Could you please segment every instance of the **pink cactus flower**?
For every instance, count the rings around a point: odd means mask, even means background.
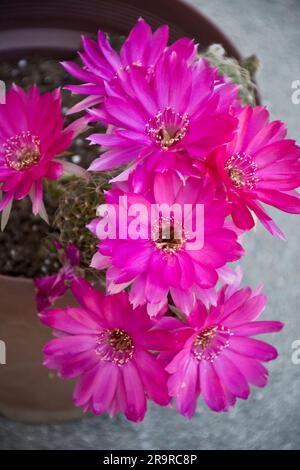
[[[130,420],[137,422],[143,420],[147,407],[147,398],[164,407],[171,402],[167,390],[167,375],[159,359],[151,351],[158,352],[172,347],[173,341],[170,333],[155,326],[148,316],[144,307],[133,309],[128,300],[128,294],[124,292],[113,296],[106,296],[81,279],[75,279],[72,284],[71,288],[80,305],[79,307],[70,307],[63,309],[50,309],[40,314],[41,322],[54,329],[58,337],[50,341],[44,348],[45,358],[44,364],[51,369],[57,369],[62,378],[80,377],[73,396],[75,404],[98,415],[107,412],[111,417],[120,411]]]
[[[88,227],[101,241],[90,265],[97,269],[108,268],[106,276],[108,293],[118,292],[131,285],[130,300],[135,307],[147,303],[149,315],[157,315],[164,312],[167,306],[168,294],[170,294],[176,306],[187,314],[193,309],[197,298],[207,299],[211,294],[210,289],[215,286],[219,278],[218,270],[224,267],[228,262],[237,260],[244,252],[237,240],[237,234],[224,223],[229,211],[226,201],[214,199],[214,189],[208,176],[202,179],[190,178],[183,185],[179,176],[170,171],[156,176],[154,186],[154,194],[148,198],[132,193],[125,193],[128,214],[137,203],[148,212],[139,220],[142,235],[137,239],[129,234],[129,229],[132,225],[132,217],[124,220],[118,197],[115,206],[116,211],[112,211],[107,219],[95,219]],[[117,229],[111,238],[98,230],[103,222],[113,225],[115,212]],[[170,213],[162,214],[160,208],[163,203],[170,209],[174,204],[182,215],[176,218]],[[161,226],[163,221],[170,230],[168,235]],[[120,235],[119,226],[125,228],[126,236]],[[188,232],[191,227],[196,227],[195,233]],[[107,202],[113,202],[114,198],[110,198],[108,193]],[[197,207],[203,210],[200,214]]]
[[[170,361],[166,368],[170,376],[168,383],[170,395],[176,398],[177,410],[184,416],[191,419],[195,412],[198,398],[200,393],[207,406],[215,412],[228,411],[235,403],[237,398],[247,399],[250,392],[249,384],[262,388],[266,385],[268,377],[268,370],[260,363],[271,361],[277,357],[277,352],[274,347],[260,340],[250,338],[256,335],[280,331],[284,327],[282,323],[275,321],[256,321],[265,307],[266,299],[259,289],[253,293],[248,286],[239,290],[237,285],[223,286],[219,292],[217,305],[206,309],[200,301],[188,317],[186,324],[175,319],[165,317],[161,321],[161,326],[171,330],[177,340],[177,354],[170,360],[170,354],[164,356]]]
[[[1,226],[3,230],[8,219],[13,199],[20,200],[29,195],[32,200],[34,214],[38,214],[47,220],[47,215],[43,203],[43,188],[42,183],[44,179],[55,180],[59,178],[64,171],[84,175],[84,170],[73,164],[56,158],[69,147],[74,137],[86,127],[86,118],[81,118],[63,130],[63,118],[61,114],[61,97],[59,89],[40,95],[35,85],[26,94],[20,87],[13,85],[7,93],[5,104],[0,104],[0,176],[1,190],[4,194],[0,207],[2,214]]]
[[[89,137],[92,143],[102,145],[104,152],[101,156],[93,161],[89,169],[93,171],[102,171],[130,163],[132,169],[137,167],[134,176],[135,191],[143,192],[147,184],[147,175],[154,172],[162,172],[171,169],[185,176],[194,175],[193,159],[202,160],[210,151],[232,139],[238,121],[230,113],[233,96],[237,94],[237,87],[232,84],[216,85],[216,72],[203,58],[190,63],[174,51],[162,55],[155,68],[155,73],[149,78],[136,66],[127,71],[119,74],[118,79],[108,89],[108,95],[100,107],[90,111],[91,116],[109,127],[107,134],[94,134]],[[227,94],[231,99],[226,99]]]
[[[55,246],[60,255],[62,266],[58,273],[53,275],[34,279],[34,282],[36,290],[36,303],[38,312],[41,312],[54,304],[54,302],[63,296],[69,288],[70,284],[79,274],[80,253],[76,246],[71,243],[64,249],[60,243],[54,242]]]
[[[132,67],[138,67],[146,74],[151,74],[156,64],[166,47],[168,41],[169,29],[167,25],[160,26],[153,34],[150,27],[141,17],[129,34],[128,37],[122,46],[119,54],[112,48],[105,34],[99,30],[97,41],[93,40],[86,36],[82,37],[83,47],[84,51],[78,53],[83,64],[83,68],[71,61],[62,62],[62,64],[69,73],[84,83],[80,85],[69,85],[65,87],[76,94],[89,95],[69,111],[69,113],[79,112],[95,105],[103,100],[107,93],[107,85],[111,83],[121,71],[127,71]],[[196,47],[191,39],[183,38],[174,43],[169,49],[171,51],[176,50],[180,55],[188,60],[192,60],[196,53]]]
[[[286,139],[286,126],[279,121],[270,122],[268,110],[260,106],[254,108],[247,106],[240,111],[238,115],[239,125],[237,133],[231,142],[208,157],[208,164],[216,173],[216,181],[222,181],[232,207],[231,211],[233,220],[238,227],[244,230],[250,230],[254,225],[253,212],[271,234],[284,238],[282,233],[265,210],[262,203],[275,207],[283,211],[294,214],[300,213],[300,198],[296,190],[300,184],[300,149],[293,140]]]

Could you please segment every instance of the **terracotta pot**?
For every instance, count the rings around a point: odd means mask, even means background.
[[[72,391],[74,387],[74,381],[61,380],[42,365],[43,356],[42,351],[43,345],[52,337],[51,330],[41,325],[38,319],[35,306],[35,295],[33,281],[28,279],[0,276],[0,296],[1,300],[0,315],[0,337],[6,346],[6,365],[0,365],[0,413],[12,419],[25,422],[38,423],[60,422],[81,416],[82,412],[72,404]],[[72,303],[73,299],[66,297],[59,305],[66,305]]]
[[[230,55],[240,59],[240,54],[231,42],[219,29],[197,10],[184,2],[176,0],[123,0],[45,0],[41,1],[25,0],[2,0],[0,20],[0,56],[4,59],[15,59],[23,57],[32,52],[61,59],[72,56],[80,45],[80,34],[85,33],[96,33],[99,28],[109,31],[126,35],[139,16],[143,16],[154,28],[163,23],[169,23],[172,41],[185,35],[192,37],[204,47],[212,43],[221,43]],[[15,420],[40,423],[60,422],[80,416],[82,412],[72,406],[71,396],[74,383],[58,379],[42,366],[42,347],[51,336],[51,332],[39,324],[34,303],[34,289],[32,280],[0,276],[0,339],[5,341],[7,349],[7,365],[0,365],[0,413]]]

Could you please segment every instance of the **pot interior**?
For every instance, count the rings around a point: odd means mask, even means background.
[[[87,33],[94,34],[100,29],[122,35],[127,35],[137,19],[142,16],[154,29],[163,23],[168,23],[170,27],[170,40],[173,41],[183,36],[193,37],[204,48],[213,43],[221,43],[229,55],[240,58],[239,52],[225,35],[208,19],[191,6],[180,0],[129,0],[79,0],[44,0],[40,3],[33,0],[1,0],[0,32],[0,53],[2,58],[7,59],[7,57],[17,59],[37,51],[43,51],[44,57],[49,56],[60,59],[73,55],[80,45],[80,36]]]

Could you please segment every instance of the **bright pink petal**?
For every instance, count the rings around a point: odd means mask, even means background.
[[[215,370],[213,365],[206,361],[202,361],[200,368],[200,386],[203,399],[209,408],[217,412],[224,411],[226,408],[226,401],[224,391],[221,384],[218,376]]]
[[[218,375],[223,386],[227,388],[232,394],[238,397],[243,399],[247,399],[249,395],[250,391],[248,384],[245,378],[236,365],[230,359],[225,356],[223,356],[214,362],[214,367]]]
[[[277,357],[278,353],[274,347],[262,341],[250,338],[243,337],[239,336],[232,336],[230,340],[230,344],[229,349],[243,356],[248,357],[266,362],[273,360]]]
[[[144,390],[140,375],[134,363],[128,362],[121,370],[124,382],[125,391],[126,395],[126,407],[125,414],[128,419],[132,421],[137,422],[141,421],[144,417],[146,412],[146,402]]]
[[[168,394],[167,385],[167,375],[164,371],[161,365],[158,361],[152,354],[143,351],[139,349],[135,355],[135,362],[148,397],[161,406],[165,406],[169,404],[170,398]]]
[[[118,382],[119,378],[119,368],[115,364],[111,364],[107,362],[103,362],[99,367],[96,375],[94,381],[93,386],[94,390],[92,400],[92,408],[95,414],[100,414],[108,410],[115,395]]]

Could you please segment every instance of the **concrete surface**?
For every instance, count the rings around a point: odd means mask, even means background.
[[[227,414],[213,414],[200,403],[198,414],[191,422],[187,422],[174,411],[151,406],[149,414],[141,425],[134,425],[119,417],[112,420],[108,418],[87,418],[80,421],[62,425],[42,426],[28,426],[0,419],[0,448],[5,449],[217,449],[300,449],[300,367],[291,363],[292,342],[300,337],[299,246],[300,219],[295,217],[276,212],[276,219],[285,232],[288,239],[286,243],[273,239],[259,227],[256,234],[251,234],[246,240],[248,255],[244,261],[247,282],[254,284],[264,282],[265,290],[269,297],[269,304],[264,318],[283,320],[287,325],[280,335],[273,335],[272,341],[280,351],[280,358],[270,365],[270,385],[262,390],[254,389],[252,396],[247,402],[240,401],[234,410]],[[282,119],[288,123],[291,137],[300,139],[300,106],[291,103],[291,82],[300,78],[299,42],[300,2],[296,0],[194,0],[194,4],[200,8],[226,31],[238,45],[244,55],[255,53],[259,56],[263,64],[258,80],[264,101],[271,109],[273,117]]]

